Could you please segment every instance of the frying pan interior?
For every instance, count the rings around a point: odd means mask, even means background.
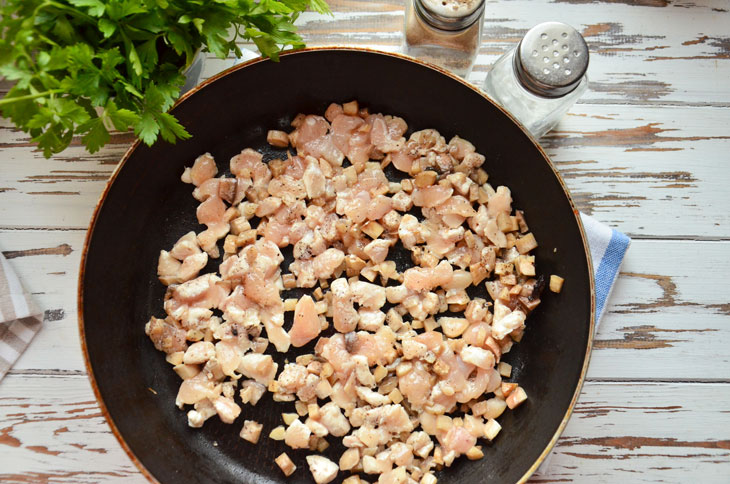
[[[590,341],[592,300],[589,267],[580,228],[565,189],[544,154],[512,120],[478,92],[458,80],[426,66],[399,57],[368,51],[344,49],[316,49],[283,56],[280,63],[262,61],[240,67],[198,90],[174,108],[174,113],[193,136],[174,145],[161,142],[150,148],[139,144],[128,154],[95,214],[82,268],[80,284],[80,321],[92,380],[117,436],[151,477],[165,483],[188,482],[224,483],[229,482],[312,482],[304,458],[309,452],[293,450],[266,437],[273,427],[282,424],[280,412],[291,412],[294,405],[273,403],[268,393],[256,407],[244,406],[243,414],[234,425],[225,425],[212,417],[202,429],[189,429],[185,412],[173,406],[180,381],[143,332],[150,315],[161,317],[164,288],[156,279],[157,254],[189,230],[201,230],[195,219],[196,202],[191,195],[191,186],[180,182],[181,171],[199,155],[210,151],[223,173],[231,157],[245,147],[264,148],[268,129],[290,130],[289,123],[298,112],[322,114],[329,103],[356,99],[372,111],[404,117],[411,130],[436,127],[447,140],[456,134],[473,142],[486,159],[485,167],[494,186],[505,184],[512,190],[515,208],[525,210],[527,221],[538,240],[537,263],[539,274],[558,274],[567,279],[562,294],[545,293],[542,303],[529,319],[524,339],[504,358],[513,365],[514,376],[530,395],[526,404],[500,417],[503,430],[492,445],[484,445],[485,457],[479,461],[458,460],[452,467],[439,473],[440,482],[465,484],[518,482],[532,468],[560,426],[582,381]],[[264,432],[256,447],[238,437],[244,418],[264,423]],[[272,460],[285,450],[300,470],[286,480]],[[336,462],[343,449],[332,438],[325,454]],[[205,271],[216,270],[213,262]],[[281,364],[285,355],[275,355]],[[376,476],[362,476],[372,482]],[[268,152],[265,160],[277,154]]]

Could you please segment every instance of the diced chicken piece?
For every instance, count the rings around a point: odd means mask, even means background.
[[[317,160],[313,158],[307,158],[311,160],[304,173],[303,178],[304,185],[308,196],[311,199],[317,198],[321,196],[325,193],[325,177],[320,168],[320,166]]]
[[[336,437],[341,437],[347,434],[350,430],[350,425],[347,419],[341,412],[340,408],[334,402],[329,402],[320,408],[320,422],[326,427],[330,434]]]
[[[211,225],[217,224],[222,222],[226,207],[225,203],[216,195],[210,197],[198,206],[197,211],[197,219],[200,224]]]
[[[385,261],[388,255],[389,249],[391,245],[391,241],[382,239],[377,239],[372,241],[364,247],[363,251],[369,258],[373,263],[377,264],[381,263]]]
[[[199,364],[204,363],[212,358],[214,358],[216,354],[215,346],[210,342],[199,341],[193,344],[186,350],[182,361],[186,364]]]
[[[275,147],[282,148],[286,148],[289,144],[289,135],[285,132],[277,130],[269,130],[267,134],[267,142],[271,145]]]
[[[274,362],[270,355],[266,355],[254,353],[248,353],[242,357],[237,370],[248,378],[251,378],[264,385],[268,385],[270,381],[274,379],[278,368],[278,364]]]
[[[311,430],[298,419],[295,419],[286,429],[284,440],[287,445],[294,449],[303,448],[308,448],[309,444],[309,438],[311,434]]]
[[[427,187],[421,188],[416,188],[411,195],[415,206],[429,208],[436,207],[444,203],[453,193],[453,189],[445,187],[441,185],[435,185]]]
[[[454,426],[441,438],[439,439],[445,451],[454,451],[458,454],[463,454],[469,451],[476,443],[476,437],[471,434],[465,427],[458,427]]]
[[[311,473],[314,479],[317,484],[326,484],[335,479],[339,470],[338,465],[323,456],[315,455],[310,455],[305,457]]]
[[[506,404],[511,410],[522,404],[527,399],[527,395],[525,391],[522,387],[518,386],[517,388],[512,391],[506,399]]]
[[[197,187],[204,183],[207,180],[212,178],[217,174],[218,170],[214,160],[210,153],[206,153],[196,158],[196,159],[190,172],[190,178],[193,184]]]
[[[500,340],[515,330],[524,327],[524,323],[527,315],[522,311],[518,309],[512,311],[499,300],[496,300],[494,308],[494,313],[492,325],[492,336],[496,339]]]
[[[400,466],[393,469],[382,474],[378,480],[378,484],[406,484],[409,479],[406,467]]]
[[[186,282],[198,276],[199,272],[205,267],[208,261],[208,254],[204,252],[191,255],[185,258],[177,273],[176,278],[178,283]]]
[[[495,364],[495,359],[492,352],[479,347],[466,345],[461,351],[460,355],[463,361],[484,369],[492,369]]]
[[[176,276],[181,266],[181,262],[170,255],[170,253],[164,250],[161,250],[158,260],[158,275],[161,281],[167,285],[171,283],[177,283]]]
[[[317,337],[321,331],[321,327],[313,299],[309,295],[305,295],[300,298],[295,307],[294,322],[289,334],[291,340],[291,344],[295,347],[299,347],[303,346],[313,339]]]
[[[182,261],[189,256],[197,254],[201,252],[201,250],[198,244],[195,232],[191,231],[180,238],[174,245],[170,251],[170,255],[178,260]]]
[[[504,186],[499,186],[496,191],[496,193],[490,196],[487,205],[488,216],[496,218],[501,213],[505,213],[509,215],[512,209],[511,208],[512,199],[510,189]]]
[[[359,321],[358,326],[360,329],[372,332],[377,332],[384,324],[386,316],[383,312],[377,309],[370,309],[362,308],[358,311],[359,317]]]
[[[359,314],[354,308],[352,295],[347,280],[343,278],[335,279],[331,284],[331,291],[333,295],[333,301],[334,305],[333,314],[333,321],[335,329],[343,334],[354,330],[359,320]]]
[[[206,378],[202,372],[195,377],[183,381],[178,391],[176,399],[176,405],[181,408],[185,404],[195,404],[205,399],[213,401],[218,395],[212,382]]]
[[[282,471],[286,477],[288,477],[293,474],[296,470],[296,466],[286,453],[281,453],[275,460],[276,463]]]
[[[325,118],[331,123],[340,115],[344,113],[342,106],[336,103],[331,103],[328,107],[325,112]],[[333,127],[334,130],[334,124]]]
[[[217,414],[214,406],[208,399],[204,399],[195,404],[194,410],[190,410],[187,414],[189,427],[194,428],[200,428],[206,420]]]
[[[412,408],[419,408],[425,404],[429,396],[436,379],[434,375],[420,362],[416,362],[410,371],[405,374],[400,376],[398,383],[399,390],[411,405]]]
[[[291,393],[296,393],[301,387],[305,385],[308,373],[306,367],[293,363],[289,363],[285,365],[284,369],[277,379],[282,390]]]
[[[254,444],[257,444],[264,425],[252,420],[245,420],[243,427],[240,433],[240,437],[245,440]]]
[[[322,279],[326,279],[332,276],[335,270],[343,263],[345,256],[341,250],[333,248],[329,248],[313,259],[313,268],[315,277]]]
[[[409,289],[415,291],[431,290],[436,287],[449,284],[453,277],[453,267],[446,261],[441,261],[435,268],[422,268],[416,267],[408,269],[404,272],[404,285]]]
[[[186,335],[186,330],[177,327],[167,320],[152,317],[145,327],[145,331],[152,341],[158,351],[162,351],[168,354],[187,350]]]
[[[384,287],[362,281],[356,281],[350,284],[350,291],[355,302],[367,308],[376,309],[380,308],[385,304],[386,296]]]
[[[359,398],[363,400],[368,404],[375,407],[388,404],[390,400],[387,396],[371,390],[367,388],[363,387],[357,387],[356,391]]]
[[[245,380],[242,384],[242,388],[240,392],[240,396],[243,403],[249,403],[254,406],[255,406],[267,390],[266,386],[258,382],[251,380]]]

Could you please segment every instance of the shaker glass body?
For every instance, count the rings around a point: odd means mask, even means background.
[[[437,65],[465,78],[471,71],[480,44],[484,12],[483,4],[479,7],[481,11],[476,21],[462,29],[456,30],[448,30],[435,27],[427,22],[419,12],[416,3],[424,0],[408,0],[406,7],[404,29],[403,52],[408,55]]]
[[[513,64],[517,49],[512,49],[497,60],[487,77],[484,84],[484,91],[523,124],[528,131],[537,139],[553,128],[583,93],[586,89],[588,83],[587,76],[583,76],[578,85],[570,92],[560,97],[553,98],[540,96],[527,90],[516,76]]]

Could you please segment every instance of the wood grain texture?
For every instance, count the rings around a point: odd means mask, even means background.
[[[721,483],[727,474],[730,451],[730,415],[716,402],[730,399],[730,386],[713,384],[677,384],[663,383],[643,384],[587,383],[570,421],[553,454],[531,482],[614,482],[618,476],[631,482],[689,482],[693,476],[701,475],[704,483]],[[46,482],[69,483],[115,482],[136,483],[145,482],[120,448],[101,417],[86,379],[82,376],[60,376],[54,377],[9,375],[0,385],[0,447],[3,457],[0,481],[11,483]],[[665,398],[670,394],[675,396],[670,403]],[[470,465],[466,460],[457,465]]]
[[[730,6],[726,0],[487,0],[482,43],[471,81],[480,85],[498,55],[513,47],[530,27],[547,19],[568,22],[582,32],[590,46],[589,91],[542,143],[564,178],[579,209],[634,237],[596,338],[588,379],[572,418],[553,455],[531,482],[632,482],[643,483],[726,482],[730,470],[730,352],[730,299],[725,279],[730,267],[730,169],[727,161],[730,150]],[[7,120],[0,120],[0,249],[44,310],[44,328],[0,385],[0,483],[55,482],[59,483],[146,482],[122,451],[99,412],[85,374],[78,338],[75,301],[79,261],[88,220],[109,176],[133,138],[128,134],[113,134],[111,145],[91,156],[77,142],[61,155],[47,161]],[[334,19],[307,13],[300,17],[300,31],[310,45],[359,45],[397,52],[400,46],[404,1],[331,0]],[[203,77],[208,77],[231,65],[231,60],[207,59]],[[10,86],[0,79],[0,95]]]
[[[598,380],[659,380],[730,381],[730,358],[726,343],[730,338],[730,307],[724,286],[726,275],[730,270],[730,242],[702,242],[654,240],[635,240],[629,251],[597,335],[588,378]],[[36,301],[46,312],[44,327],[11,371],[15,373],[50,372],[84,372],[84,366],[78,341],[75,295],[79,261],[84,237],[84,231],[0,231],[0,244],[6,252],[26,254],[9,260],[22,281],[32,289]],[[47,248],[70,247],[61,253],[46,254]],[[699,258],[686,257],[692,250],[704,254]],[[140,332],[145,321],[140,321]],[[701,281],[696,274],[703,274]]]
[[[730,185],[730,171],[717,169],[727,163],[727,154],[730,150],[730,132],[725,128],[730,120],[729,110],[705,107],[611,106],[581,104],[573,107],[568,115],[542,142],[564,178],[579,209],[635,237],[706,238],[730,238],[730,193],[725,188]],[[81,147],[72,147],[68,155],[46,160],[29,146],[5,151],[9,154],[0,173],[0,228],[86,228],[100,194],[116,162],[129,145],[120,141],[96,155],[83,154]],[[488,157],[488,148],[483,150]]]

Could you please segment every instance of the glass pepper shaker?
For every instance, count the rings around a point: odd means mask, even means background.
[[[440,66],[462,77],[466,77],[472,69],[480,43],[485,5],[485,0],[408,0],[405,16],[403,49],[406,54]]]
[[[498,59],[485,80],[484,87],[485,92],[515,117],[537,138],[550,131],[587,88],[588,81],[586,74],[589,58],[588,48],[582,36],[571,26],[558,22],[547,22],[538,25],[529,30],[517,46]]]

